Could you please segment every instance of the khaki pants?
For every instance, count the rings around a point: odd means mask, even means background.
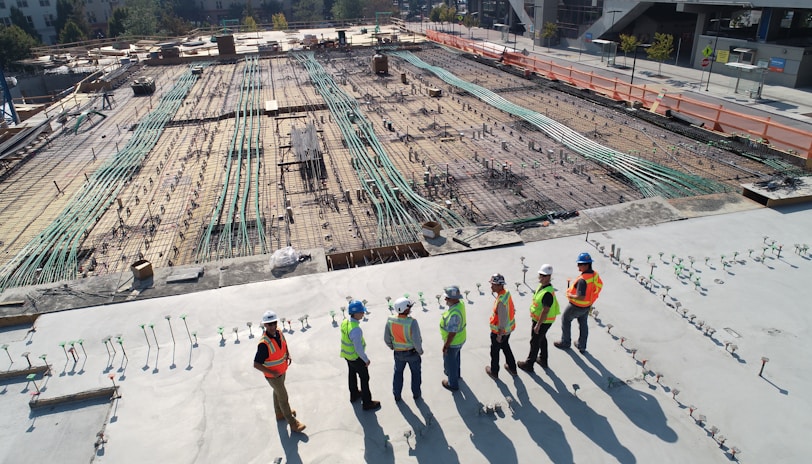
[[[277,417],[282,416],[286,419],[289,424],[293,424],[296,420],[291,413],[291,409],[289,405],[288,394],[284,383],[285,379],[285,374],[274,378],[266,377],[266,379],[273,390],[274,409]]]

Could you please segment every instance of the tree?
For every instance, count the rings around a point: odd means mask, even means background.
[[[620,48],[624,53],[624,66],[626,66],[626,62],[628,53],[635,51],[637,47],[640,43],[636,36],[623,34],[619,34],[620,42]]]
[[[125,30],[125,23],[127,19],[128,15],[128,10],[124,7],[119,7],[112,11],[112,15],[108,23],[108,36],[113,38],[118,37],[124,34]]]
[[[558,31],[558,25],[552,22],[547,21],[543,26],[541,35],[543,39],[547,39],[548,52],[550,51],[551,43],[551,39],[557,35]]]
[[[86,40],[86,36],[78,25],[72,20],[68,20],[61,32],[60,30],[59,41],[61,43],[72,43],[81,41]]]
[[[10,26],[0,26],[0,67],[7,70],[15,61],[30,57],[32,48],[38,45],[38,41],[15,24]]]
[[[444,22],[454,23],[456,16],[456,8],[452,7],[448,7],[444,5],[441,12],[441,22],[446,23]],[[453,25],[452,28],[453,31]]]
[[[258,28],[257,24],[253,17],[249,16],[248,16],[243,19],[243,23],[247,32],[255,32],[259,29]]]
[[[380,12],[391,12],[396,15],[397,9],[393,5],[393,0],[364,0],[362,3],[363,6],[361,12],[362,16],[369,18],[375,17],[375,13]]]
[[[24,14],[21,10],[14,6],[11,6],[10,11],[10,15],[11,23],[16,26],[22,30],[31,37],[35,38],[38,42],[41,41],[41,36],[37,32],[33,25],[29,23]]]
[[[351,19],[360,18],[362,15],[362,4],[361,0],[336,0],[332,9],[332,13],[335,19]]]
[[[155,0],[126,0],[125,4],[129,10],[129,14],[125,22],[126,34],[136,36],[150,36],[155,35],[158,26],[157,13],[157,4]]]
[[[82,32],[84,36],[88,36],[90,32],[90,27],[87,20],[83,0],[57,0],[56,8],[57,16],[54,22],[54,28],[60,36],[68,21],[72,21]]]
[[[288,23],[284,14],[280,12],[273,15],[272,20],[274,30],[288,30]]]
[[[189,25],[187,21],[179,17],[171,10],[161,10],[159,25],[161,33],[170,36],[178,36],[185,35],[189,29]]]
[[[466,14],[463,19],[463,25],[467,28],[469,32],[469,36],[472,37],[471,33],[471,29],[479,26],[480,22],[477,16],[473,16],[469,14]]]
[[[323,9],[324,7],[323,0],[301,0],[293,7],[293,17],[295,21],[318,22],[323,19]]]
[[[670,57],[674,50],[673,43],[674,38],[673,35],[656,32],[651,46],[645,50],[649,58],[659,62],[658,71],[659,76],[661,73],[661,67],[663,62]]]

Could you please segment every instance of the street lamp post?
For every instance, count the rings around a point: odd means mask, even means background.
[[[710,22],[716,22],[716,36],[715,38],[713,54],[711,58],[710,65],[708,73],[708,77],[705,91],[709,91],[709,87],[710,79],[712,73],[713,65],[717,58],[718,51],[717,50],[718,42],[719,38],[721,21],[726,20],[730,20],[730,18],[715,18],[710,20]]]
[[[609,10],[611,11],[606,11],[606,13],[611,13],[612,15],[612,22],[609,29],[607,33],[607,37],[610,37],[612,32],[613,27],[615,23],[615,14],[623,11],[621,10]]]
[[[636,64],[637,53],[639,48],[642,48],[646,49],[652,46],[650,45],[652,44],[637,44],[635,47],[633,63],[633,66],[631,74],[630,85],[634,84],[633,83],[634,76]]]

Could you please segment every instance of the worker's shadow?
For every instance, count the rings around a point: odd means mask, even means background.
[[[643,391],[621,386],[616,390],[610,392],[609,396],[615,403],[619,410],[623,412],[629,420],[643,430],[655,435],[663,441],[669,443],[675,443],[678,438],[676,432],[667,425],[667,420],[658,401],[651,395]],[[587,352],[582,357],[570,352],[571,356],[575,362],[599,388],[603,388],[606,384],[609,377],[617,378],[602,365],[597,359]],[[584,359],[592,365],[594,369],[587,365]]]
[[[547,372],[555,387],[552,387],[537,377],[536,382],[548,393],[555,402],[570,418],[571,423],[580,431],[606,452],[611,455],[620,463],[636,463],[635,455],[619,441],[607,418],[598,414],[583,401],[571,393],[562,381],[551,369]],[[560,461],[564,463],[573,461]]]
[[[432,463],[439,462],[452,464],[460,462],[456,452],[449,445],[440,425],[436,420],[429,406],[421,398],[415,401],[417,408],[423,417],[423,421],[415,415],[410,407],[403,401],[397,402],[397,407],[410,426],[409,436],[405,437],[410,446],[409,455],[415,457],[418,462]]]
[[[562,427],[541,409],[537,408],[530,400],[527,390],[523,382],[516,382],[516,403],[514,407],[514,417],[520,421],[526,428],[529,435],[546,454],[551,462],[558,463],[570,463],[574,462],[572,451]],[[530,376],[538,383],[543,383],[535,372]]]
[[[453,394],[455,404],[460,416],[470,431],[469,438],[476,448],[485,458],[487,462],[499,462],[500,464],[517,463],[518,459],[515,448],[512,442],[500,429],[496,422],[501,418],[497,415],[495,419],[483,417],[480,413],[481,403],[471,390],[465,383],[461,381],[459,391]]]
[[[281,442],[285,455],[285,462],[291,464],[302,464],[302,460],[299,454],[299,443],[302,442],[306,443],[310,440],[306,434],[302,433],[291,432],[286,421],[279,421],[277,425]]]
[[[364,462],[369,463],[393,463],[395,462],[393,449],[389,441],[389,437],[384,432],[378,421],[376,412],[363,410],[360,405],[355,405],[353,409],[364,432]]]

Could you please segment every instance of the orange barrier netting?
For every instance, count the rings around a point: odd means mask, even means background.
[[[628,102],[639,102],[646,108],[662,115],[669,110],[702,122],[707,129],[727,134],[745,136],[755,141],[769,144],[773,148],[804,158],[807,167],[812,167],[812,133],[775,122],[769,117],[751,116],[727,109],[723,105],[708,103],[692,99],[680,94],[667,93],[666,89],[645,85],[632,85],[615,77],[607,77],[593,71],[584,71],[550,61],[527,56],[496,44],[484,43],[429,30],[426,35],[432,41],[473,54],[500,61],[505,65],[524,69],[527,76],[533,73],[551,80],[563,82],[578,88],[587,89],[617,101]],[[659,97],[661,102],[655,105]]]

